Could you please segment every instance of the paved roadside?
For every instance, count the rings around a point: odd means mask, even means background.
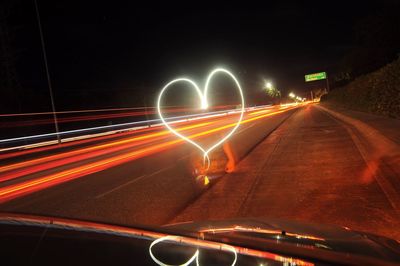
[[[386,137],[399,145],[400,145],[400,119],[389,118],[372,114],[367,113],[348,109],[340,107],[336,107],[328,104],[322,104],[320,105],[329,109],[340,113],[347,116],[358,120],[379,131]]]
[[[176,217],[171,223],[195,220],[224,219],[242,217],[266,217],[287,219],[344,226],[357,230],[366,231],[400,239],[400,220],[399,211],[388,196],[382,184],[377,181],[376,175],[360,149],[360,145],[354,138],[344,124],[323,109],[310,105],[299,110],[250,153],[239,165],[234,173],[226,175],[208,191]],[[380,173],[387,174],[387,170]],[[386,176],[380,177],[386,180]]]

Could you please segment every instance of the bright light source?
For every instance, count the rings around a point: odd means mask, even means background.
[[[292,91],[290,94],[289,92],[289,97],[294,98],[296,97],[294,93]]]
[[[237,79],[232,73],[227,70],[220,68],[215,69],[208,75],[203,91],[199,88],[195,82],[189,79],[185,78],[179,78],[171,81],[164,86],[161,91],[158,97],[157,104],[157,111],[160,118],[163,124],[174,134],[184,140],[190,143],[203,152],[204,162],[206,159],[208,163],[207,170],[210,165],[210,160],[208,154],[213,150],[224,142],[231,137],[234,132],[238,129],[243,118],[244,113],[245,109],[244,108],[245,104],[242,89]],[[207,149],[203,148],[201,145],[178,132],[170,126],[170,122],[167,122],[164,117],[161,110],[161,100],[166,90],[173,84],[179,82],[184,82],[189,83],[196,92],[199,98],[200,108],[203,109],[208,109],[208,90],[213,76],[218,73],[223,73],[227,75],[232,78],[235,83],[240,96],[241,101],[240,116],[232,130],[227,133],[224,137]]]
[[[267,81],[266,86],[268,89],[272,89],[272,85],[271,82],[268,82]]]

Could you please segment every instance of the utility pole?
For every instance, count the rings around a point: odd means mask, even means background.
[[[34,0],[37,18],[38,23],[42,49],[44,62],[45,63],[45,67],[47,79],[49,90],[50,97],[53,116],[53,117],[55,128],[58,144],[62,143],[61,142],[61,138],[60,138],[58,122],[57,115],[55,110],[55,106],[52,87],[51,82],[48,66],[44,40],[43,35],[40,18],[39,11],[37,3],[37,0]]]
[[[145,115],[147,123],[147,126],[150,127],[148,112],[147,103],[147,99],[145,94],[144,93],[142,100],[143,98],[143,101],[145,109]],[[143,89],[143,86],[142,87]]]

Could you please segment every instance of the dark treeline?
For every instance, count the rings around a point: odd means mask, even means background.
[[[333,81],[334,87],[339,87],[344,85],[362,75],[372,72],[397,59],[400,54],[400,3],[393,2],[388,4],[382,9],[378,9],[375,14],[369,15],[357,21],[353,27],[353,45],[349,52],[345,55],[339,63]]]

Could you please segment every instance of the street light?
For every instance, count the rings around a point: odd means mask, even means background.
[[[271,89],[272,89],[272,85],[271,82],[267,82],[266,84],[266,88]]]
[[[296,97],[294,93],[292,92],[290,93],[289,94],[290,99],[291,98],[295,98]]]

